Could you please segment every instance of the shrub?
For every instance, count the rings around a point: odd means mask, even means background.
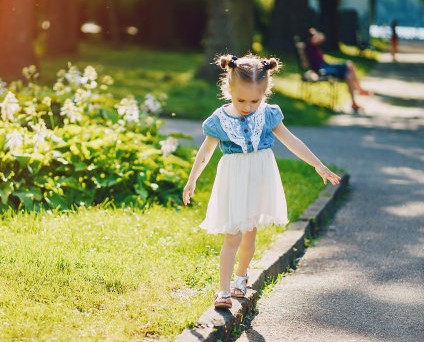
[[[110,200],[119,205],[129,205],[143,207],[152,202],[156,202],[167,205],[178,204],[180,195],[190,164],[174,137],[159,134],[160,122],[157,117],[164,99],[163,95],[147,94],[144,99],[139,100],[130,95],[118,101],[107,91],[114,81],[108,75],[100,77],[92,66],[87,66],[83,72],[73,65],[69,65],[67,70],[60,70],[54,87],[41,86],[37,83],[38,75],[36,67],[25,68],[23,72],[27,82],[17,81],[10,84],[0,83],[1,118],[0,123],[0,209],[11,207],[31,210],[42,207],[63,209],[83,205],[88,206]]]

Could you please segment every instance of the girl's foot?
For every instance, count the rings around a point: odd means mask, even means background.
[[[215,308],[226,309],[230,309],[232,306],[231,296],[230,293],[222,291],[219,291],[215,296],[215,300],[214,304]]]
[[[233,286],[231,289],[231,295],[232,297],[241,298],[245,297],[247,290],[246,288],[248,279],[247,275],[243,276],[234,275],[234,279]]]

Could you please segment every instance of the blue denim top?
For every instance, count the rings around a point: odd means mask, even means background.
[[[272,131],[284,118],[282,111],[278,105],[269,105],[263,101],[256,111],[245,116],[237,117],[228,114],[225,109],[226,105],[222,106],[214,111],[214,113],[205,120],[202,126],[204,135],[213,137],[220,140],[219,145],[221,150],[224,154],[239,153],[247,153],[272,147],[275,139]]]

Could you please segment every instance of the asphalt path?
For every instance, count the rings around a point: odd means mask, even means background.
[[[275,287],[270,295],[261,298],[258,303],[258,314],[246,323],[245,330],[237,341],[381,341],[424,341],[424,108],[424,45],[414,45],[410,52],[405,46],[396,63],[389,62],[389,56],[383,56],[381,62],[364,81],[365,85],[376,92],[376,97],[359,99],[364,108],[360,115],[344,114],[335,115],[327,126],[318,128],[288,127],[291,131],[306,143],[325,163],[344,168],[350,175],[350,193],[326,231],[301,259],[296,270],[283,278]],[[202,140],[200,123],[167,119],[162,132],[183,132],[192,136],[197,146]],[[274,151],[278,157],[295,158],[283,145],[276,144]]]

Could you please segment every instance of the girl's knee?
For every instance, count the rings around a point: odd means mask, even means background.
[[[254,245],[255,243],[257,230],[255,227],[252,231],[248,231],[243,233],[242,238],[242,242],[240,243],[245,244]]]
[[[224,238],[224,245],[228,246],[230,248],[238,248],[242,240],[242,235],[243,234],[239,233],[234,235],[230,234],[226,234]]]

